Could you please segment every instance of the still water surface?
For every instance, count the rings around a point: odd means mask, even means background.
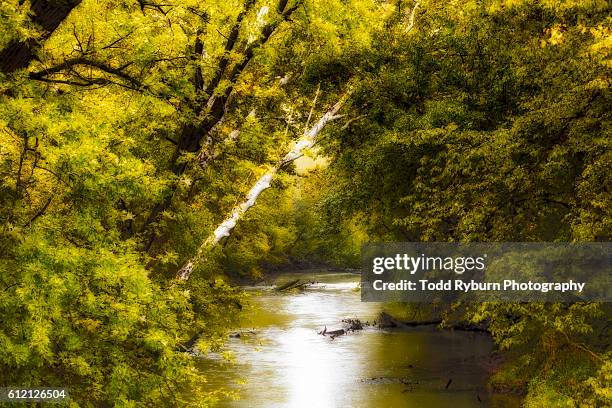
[[[381,310],[381,304],[361,302],[357,287],[359,277],[351,274],[310,274],[290,276],[322,282],[300,293],[279,294],[265,287],[253,288],[252,310],[246,314],[240,338],[231,338],[228,347],[236,361],[228,365],[220,358],[210,357],[204,360],[211,387],[231,387],[241,399],[225,399],[220,405],[224,407],[288,407],[292,408],[341,407],[387,408],[400,407],[516,407],[519,401],[508,397],[488,394],[485,385],[490,365],[491,341],[487,336],[476,333],[440,331],[429,329],[392,330],[388,331],[370,328],[333,339],[316,334],[326,325],[329,330],[339,328],[343,318],[357,318],[363,321],[373,321]]]

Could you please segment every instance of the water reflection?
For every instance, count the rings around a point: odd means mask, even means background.
[[[380,309],[380,304],[360,302],[359,294],[355,289],[359,277],[344,274],[319,276],[315,278],[325,283],[299,294],[280,295],[270,292],[254,298],[254,311],[245,317],[244,328],[254,328],[254,334],[244,334],[241,338],[231,339],[228,347],[236,357],[236,365],[228,365],[209,359],[204,361],[212,387],[221,386],[231,387],[240,393],[241,399],[236,401],[222,401],[222,407],[435,407],[451,405],[455,408],[493,406],[516,406],[515,400],[490,397],[485,390],[486,372],[485,368],[491,349],[490,340],[485,336],[472,333],[456,333],[414,330],[386,332],[374,329],[368,329],[331,340],[316,333],[326,325],[329,329],[338,328],[341,320],[347,317],[373,321]]]

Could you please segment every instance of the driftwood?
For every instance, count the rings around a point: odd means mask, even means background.
[[[295,279],[297,280],[292,280],[281,285],[275,288],[276,291],[284,291],[292,289],[303,289],[310,285],[317,283],[314,281],[302,281],[299,279]]]
[[[486,327],[462,323],[440,325],[444,323],[442,319],[403,321],[398,320],[386,312],[381,312],[378,317],[374,322],[373,325],[380,329],[386,329],[427,326],[437,326],[442,329],[446,329],[476,332],[487,332]],[[358,319],[342,319],[344,327],[339,329],[328,330],[326,325],[324,329],[318,332],[318,335],[329,336],[331,340],[354,331],[361,330],[366,326],[371,325],[367,322],[363,322]],[[304,284],[309,284],[309,282],[301,282],[298,280],[294,280],[283,285],[277,288],[277,290],[285,290],[300,287]],[[450,386],[451,379],[447,385]]]
[[[342,322],[345,326],[343,328],[334,330],[328,330],[325,325],[324,329],[318,332],[319,335],[328,336],[332,340],[339,336],[347,334],[358,330],[362,330],[367,324],[365,324],[358,319],[343,319]]]
[[[375,325],[380,329],[393,328],[400,327],[401,323],[386,312],[381,312],[378,317],[379,318],[375,321]]]
[[[324,329],[318,332],[319,335],[328,336],[333,340],[335,337],[346,334],[348,332],[344,329],[328,330],[326,326],[325,325]]]
[[[240,331],[236,331],[229,334],[229,337],[232,338],[240,338],[244,335],[253,335],[257,334],[256,331],[252,330],[242,330]]]
[[[306,282],[302,282],[294,287],[296,289],[304,289],[307,287],[316,283],[315,281],[304,281]]]
[[[301,281],[298,279],[294,279],[296,280],[292,280],[281,285],[276,287],[277,292],[278,291],[281,291],[289,289],[293,287]]]
[[[345,330],[350,331],[362,330],[367,323],[365,323],[365,324],[358,319],[343,319],[342,321],[345,325]]]

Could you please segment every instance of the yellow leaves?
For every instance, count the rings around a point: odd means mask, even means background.
[[[195,346],[197,350],[201,353],[205,354],[205,355],[209,353],[211,348],[209,343],[207,339],[200,337],[196,342]]]
[[[266,4],[258,10],[255,21],[251,22],[248,26],[248,42],[251,43],[257,40],[259,37],[260,32],[262,27],[268,22],[269,18],[268,14],[269,12],[269,8]]]
[[[516,6],[520,3],[514,0],[500,0],[502,1],[498,1],[490,2],[492,3],[487,6],[487,12],[490,13],[495,13],[500,12],[506,8],[507,7],[511,7]]]
[[[264,273],[263,269],[258,266],[255,266],[251,268],[249,272],[250,274],[250,276],[252,276],[255,278],[263,278],[264,274]]]
[[[51,342],[49,337],[50,329],[49,324],[41,321],[32,321],[30,324],[29,346],[43,356],[50,357],[52,353],[50,346]]]
[[[550,9],[562,11],[574,8],[584,7],[585,8],[604,10],[607,6],[607,0],[565,0],[561,1],[557,0],[539,0],[538,3],[545,7]],[[534,3],[533,0],[496,0],[489,8],[490,11],[498,11],[505,8],[519,7],[529,5]]]
[[[181,177],[180,182],[186,186],[186,187],[190,187],[193,183],[193,179],[189,177],[185,176],[183,177]]]
[[[227,362],[231,363],[235,363],[236,359],[236,357],[235,353],[229,350],[228,350],[220,353],[222,358]]]
[[[459,129],[459,127],[456,123],[452,122],[451,122],[445,126],[445,130],[446,129],[448,133],[451,133],[458,129]]]
[[[609,80],[608,80],[604,78],[597,78],[584,85],[586,90],[587,89],[608,89],[610,86]],[[609,59],[606,64],[608,67],[612,67],[612,63]]]
[[[592,377],[587,380],[587,384],[590,386],[594,393],[600,397],[604,401],[612,401],[612,360],[609,352],[608,353],[605,360],[600,369],[596,377]]]
[[[73,369],[78,375],[83,376],[87,376],[92,374],[92,370],[90,365],[84,357],[75,355],[68,358],[64,359],[64,363],[69,367]]]
[[[122,217],[121,217],[123,221],[135,220],[135,215],[131,212],[130,211],[126,211],[122,213]]]
[[[610,28],[604,26],[600,24],[599,26],[589,29],[589,31],[593,36],[596,40],[596,43],[591,46],[592,51],[609,50],[612,46],[612,35]]]
[[[23,140],[18,137],[11,129],[0,123],[0,167],[1,175],[6,174],[6,178],[0,178],[0,186],[3,184],[10,185],[14,185],[14,178],[13,176],[16,172],[22,148]]]
[[[563,24],[558,24],[554,26],[545,30],[545,34],[546,38],[541,40],[540,41],[540,46],[543,48],[547,46],[554,46],[562,44],[565,40],[565,34],[563,34],[567,31],[567,27]]]
[[[612,31],[610,27],[600,24],[596,27],[588,28],[589,33],[594,37],[594,43],[589,48],[589,55],[593,57],[608,68],[612,68],[612,60],[610,56],[612,48]],[[607,21],[609,24],[612,20],[612,18],[609,17]],[[586,30],[585,26],[582,30]]]
[[[0,4],[0,48],[5,46],[9,41],[15,38],[24,39],[36,37],[39,33],[38,29],[30,21],[28,14],[30,11],[30,2],[14,0],[3,0]]]
[[[612,67],[612,61],[610,57],[612,46],[612,30],[610,26],[612,18],[608,17],[605,21],[595,26],[590,26],[582,22],[575,26],[569,27],[564,24],[558,24],[549,28],[544,31],[544,38],[540,39],[540,47],[559,46],[567,43],[578,44],[582,49],[580,55],[605,66],[608,68]],[[602,84],[592,84],[599,88]]]
[[[89,318],[85,318],[87,319],[82,319],[77,321],[77,324],[81,326],[90,332],[95,332],[99,327],[102,323],[98,320],[93,319]]]
[[[161,350],[166,348],[170,344],[170,340],[165,332],[159,329],[151,329],[146,335],[144,339],[145,346],[152,350]]]
[[[255,75],[253,72],[246,72],[241,75],[240,82],[234,87],[234,91],[241,95],[250,95],[254,93],[257,89]]]
[[[156,258],[161,264],[168,265],[178,265],[179,256],[176,252],[169,250]]]

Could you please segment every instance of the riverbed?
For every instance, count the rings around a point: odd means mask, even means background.
[[[373,322],[383,308],[382,304],[361,302],[358,287],[359,275],[346,273],[302,273],[282,277],[286,279],[306,279],[319,282],[300,292],[278,293],[268,286],[247,288],[252,297],[237,337],[231,338],[226,347],[234,362],[228,362],[218,354],[201,359],[211,388],[224,387],[232,391],[235,396],[222,398],[220,407],[309,407],[385,407],[517,407],[519,400],[508,396],[491,394],[487,391],[486,382],[491,370],[492,341],[487,335],[479,333],[439,330],[432,328],[382,330],[371,327],[332,339],[318,334],[325,326],[329,330],[340,328],[342,319],[353,318]]]

